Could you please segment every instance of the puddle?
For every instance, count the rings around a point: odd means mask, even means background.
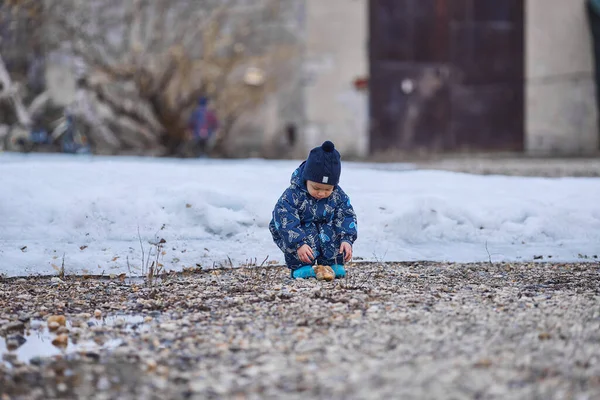
[[[17,360],[22,363],[28,363],[35,358],[43,358],[69,354],[77,352],[97,352],[98,350],[116,348],[122,343],[121,339],[111,338],[100,345],[91,339],[80,339],[75,343],[70,335],[67,346],[58,347],[51,343],[57,336],[55,332],[49,331],[46,321],[42,320],[31,320],[27,325],[25,332],[19,333],[26,341],[17,348],[11,351],[7,347],[6,339],[18,333],[13,332],[5,337],[0,337],[0,360],[10,369],[11,365],[6,356],[13,355],[8,357]],[[118,327],[119,332],[148,332],[152,327],[144,321],[144,317],[137,315],[115,315],[97,319],[93,317],[86,320],[89,329],[96,327]],[[71,321],[67,320],[66,327],[70,332],[73,328]]]

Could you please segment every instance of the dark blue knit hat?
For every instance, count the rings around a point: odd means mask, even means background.
[[[304,180],[308,180],[323,184],[334,185],[338,185],[341,172],[341,160],[340,153],[335,149],[334,144],[330,141],[325,141],[322,145],[311,150],[305,163],[303,176]]]

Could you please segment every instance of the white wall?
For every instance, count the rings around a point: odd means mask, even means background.
[[[527,0],[525,32],[526,46],[526,151],[532,154],[589,154],[598,150],[598,140],[597,114],[595,103],[595,90],[593,76],[593,61],[591,39],[585,8],[585,0]]]
[[[356,77],[365,77],[368,73],[368,0],[306,0],[306,27],[307,37],[306,46],[305,81],[306,122],[304,132],[304,143],[306,150],[319,145],[326,139],[332,140],[343,156],[366,156],[368,149],[368,92],[360,92],[355,89],[353,83]]]

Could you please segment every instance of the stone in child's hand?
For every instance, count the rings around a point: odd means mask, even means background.
[[[316,265],[312,268],[314,268],[317,280],[321,280],[330,281],[334,280],[335,276],[335,274],[333,270],[330,266],[320,265]]]

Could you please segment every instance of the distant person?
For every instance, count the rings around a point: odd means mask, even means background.
[[[188,124],[188,133],[190,137],[190,142],[189,146],[192,153],[195,157],[204,156],[207,154],[209,144],[214,134],[218,128],[218,121],[214,112],[208,108],[208,98],[204,97],[200,97],[197,104],[190,117]]]
[[[307,159],[293,172],[290,185],[281,196],[275,206],[269,228],[274,241],[284,253],[285,261],[294,279],[317,277],[312,264],[332,267],[335,278],[345,277],[346,273],[343,263],[351,260],[353,243],[357,238],[357,226],[356,215],[348,197],[338,184],[341,172],[341,162],[340,155],[331,141],[325,141],[322,145],[311,150]]]

